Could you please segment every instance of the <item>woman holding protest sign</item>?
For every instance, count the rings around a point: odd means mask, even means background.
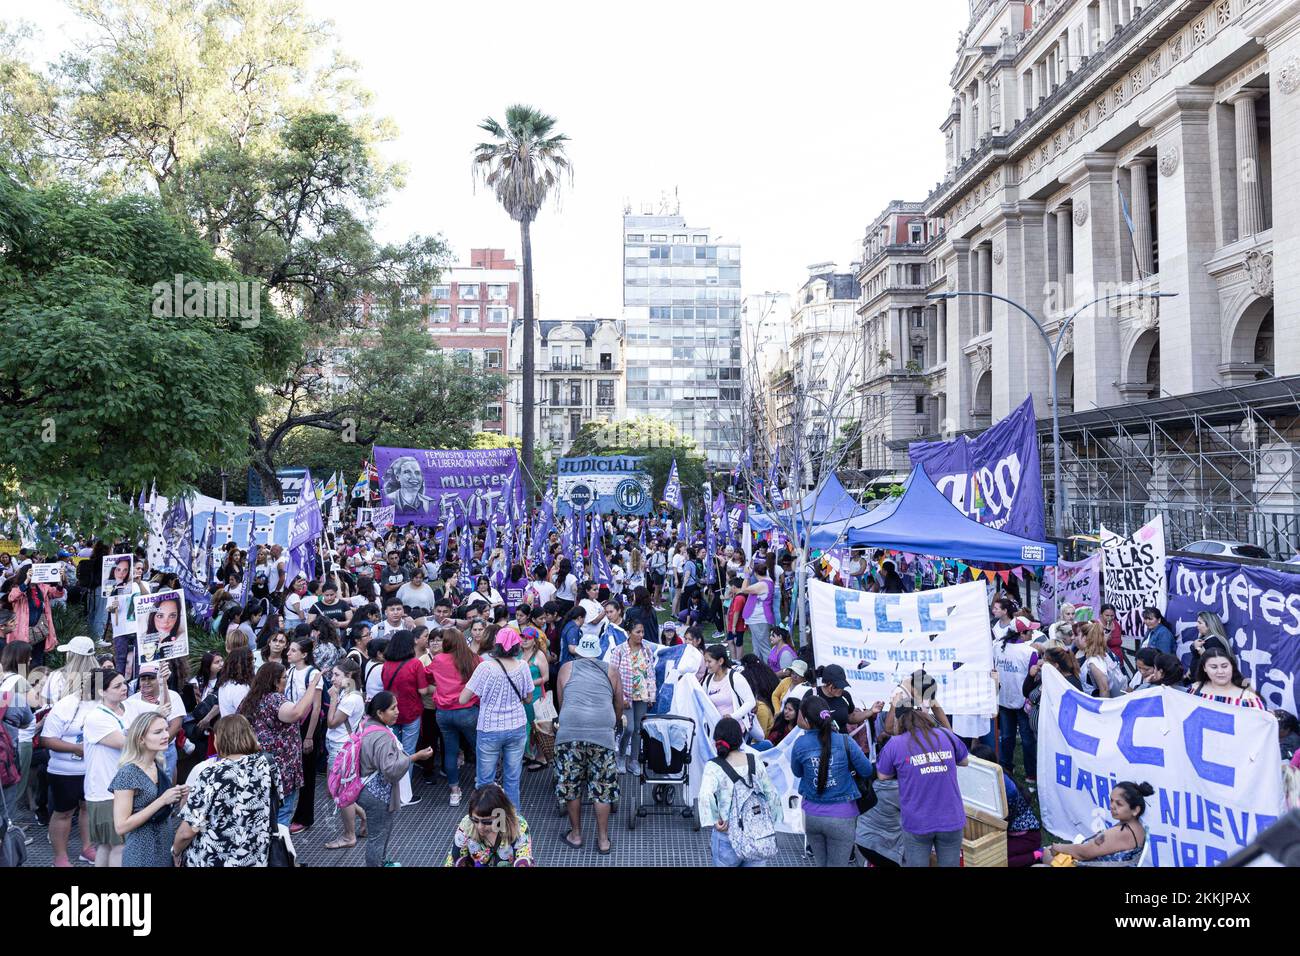
[[[1235,660],[1227,650],[1215,644],[1207,644],[1206,649],[1199,659],[1193,672],[1191,693],[1208,700],[1239,706],[1267,709],[1263,700],[1253,689],[1241,673]]]

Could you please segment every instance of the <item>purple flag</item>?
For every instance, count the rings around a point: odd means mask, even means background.
[[[290,549],[295,549],[318,537],[324,528],[319,502],[310,490],[314,487],[311,483],[311,477],[309,469],[304,478],[304,489],[308,490],[299,496],[290,528],[289,543]]]
[[[959,510],[983,524],[1038,541],[1044,540],[1045,515],[1039,451],[1032,396],[1008,416],[973,439],[962,436],[950,442],[914,442],[908,447],[912,464],[921,464],[938,489],[948,497]]]
[[[683,504],[681,488],[676,459],[674,458],[672,462],[669,474],[665,484],[663,500],[672,507],[680,510]]]

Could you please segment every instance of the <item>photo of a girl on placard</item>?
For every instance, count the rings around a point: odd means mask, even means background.
[[[107,597],[116,593],[118,588],[128,587],[132,582],[133,554],[118,554],[104,557],[102,567],[102,576],[101,595]]]
[[[187,656],[189,652],[183,593],[174,590],[137,599],[137,607],[143,604],[148,608],[147,613],[137,613],[137,622],[139,629],[139,659],[141,663],[147,663]]]

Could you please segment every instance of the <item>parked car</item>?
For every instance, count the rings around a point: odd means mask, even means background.
[[[1249,543],[1219,540],[1200,540],[1179,549],[1186,552],[1210,555],[1225,555],[1251,559],[1271,560],[1272,556],[1266,549]]]

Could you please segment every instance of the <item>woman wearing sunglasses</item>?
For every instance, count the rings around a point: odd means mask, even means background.
[[[445,861],[445,867],[529,867],[534,865],[531,843],[527,821],[517,811],[501,787],[493,782],[472,791],[468,800],[468,814],[459,824],[454,834],[453,845]]]

